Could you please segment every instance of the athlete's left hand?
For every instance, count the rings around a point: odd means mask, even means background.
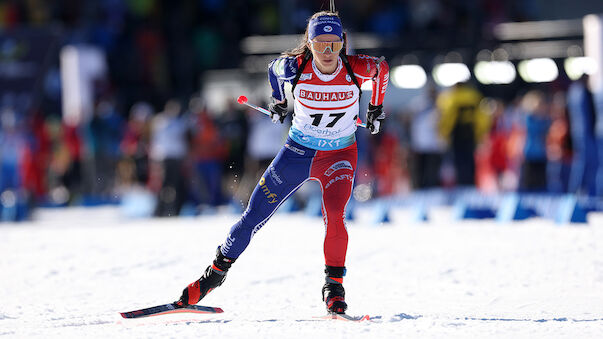
[[[371,132],[371,134],[376,134],[380,131],[382,123],[385,119],[385,114],[383,111],[383,105],[373,106],[370,102],[368,106],[367,117],[367,121],[366,126]]]

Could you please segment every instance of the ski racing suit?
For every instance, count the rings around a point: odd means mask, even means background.
[[[287,141],[260,179],[252,194],[248,205],[240,220],[231,229],[226,240],[220,248],[223,255],[230,258],[238,258],[248,245],[254,234],[261,229],[281,204],[308,180],[315,180],[319,182],[322,194],[322,212],[326,230],[324,249],[326,265],[335,266],[345,266],[348,237],[344,220],[346,206],[351,196],[357,161],[357,149],[355,137],[356,123],[359,112],[359,90],[346,70],[340,56],[336,71],[331,74],[322,74],[313,62],[307,62],[294,89],[294,117]],[[377,58],[361,55],[347,57],[359,84],[373,80],[371,104],[382,105],[389,78],[389,68],[386,62],[377,63]],[[295,57],[283,57],[273,60],[269,65],[268,73],[274,99],[280,101],[285,99],[284,84],[294,79],[302,62],[303,56]]]

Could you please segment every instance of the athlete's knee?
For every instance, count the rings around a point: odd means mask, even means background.
[[[348,236],[347,229],[342,216],[337,218],[331,218],[326,221],[326,238],[334,238],[343,239],[347,240]]]

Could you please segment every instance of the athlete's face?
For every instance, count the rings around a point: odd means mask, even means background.
[[[308,43],[316,65],[323,74],[330,74],[336,71],[339,52],[340,49],[334,51],[333,48],[339,47],[341,40],[338,35],[330,34],[323,34],[317,36]],[[332,47],[324,48],[324,44],[316,44],[312,42],[333,42],[336,44],[329,44]]]

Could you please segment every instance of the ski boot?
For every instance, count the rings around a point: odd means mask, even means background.
[[[326,275],[326,281],[322,289],[323,300],[326,304],[327,311],[331,313],[344,314],[347,308],[347,304],[345,302],[345,291],[342,282],[346,271],[345,267],[328,266],[327,264],[325,271]]]
[[[227,272],[236,259],[225,257],[221,252],[220,248],[218,246],[216,257],[211,265],[207,267],[200,279],[190,284],[183,290],[182,295],[175,305],[181,307],[185,307],[189,305],[196,304],[210,292],[214,289],[222,284],[225,280]]]

